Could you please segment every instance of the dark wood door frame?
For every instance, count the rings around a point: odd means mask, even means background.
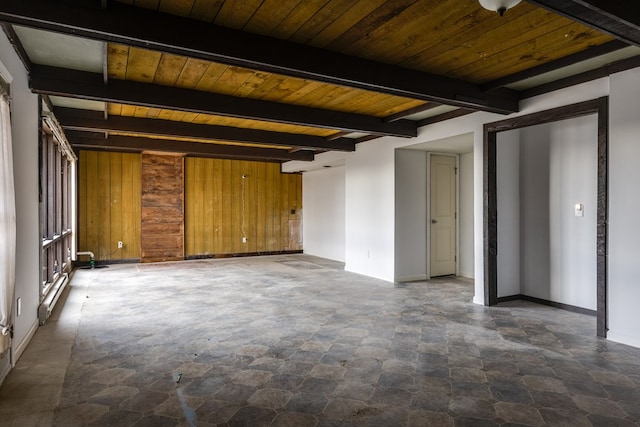
[[[608,118],[608,96],[595,99],[496,122],[484,124],[483,167],[483,181],[484,217],[483,221],[484,269],[484,297],[485,305],[489,306],[498,304],[497,289],[497,255],[498,251],[497,238],[497,187],[496,182],[497,168],[496,149],[497,133],[531,126],[570,119],[593,114],[597,115],[598,124],[597,203],[597,241],[596,245],[597,263],[597,336],[606,337],[607,329],[607,275],[608,261],[607,257],[608,209],[608,141],[609,137]]]

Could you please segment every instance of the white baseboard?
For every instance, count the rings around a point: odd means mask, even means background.
[[[400,283],[405,282],[419,281],[423,281],[427,280],[427,275],[425,274],[421,274],[423,275],[402,276],[396,279],[396,282]]]
[[[627,345],[638,348],[640,348],[640,336],[632,336],[627,334],[619,333],[609,330],[607,333],[607,338],[608,340]]]
[[[38,329],[39,325],[38,319],[36,318],[33,324],[26,335],[22,342],[18,344],[13,352],[12,359],[12,364],[14,367],[17,361],[18,361],[22,354],[25,350]]]

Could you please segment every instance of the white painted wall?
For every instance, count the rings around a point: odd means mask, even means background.
[[[496,187],[497,191],[498,238],[497,271],[497,297],[519,295],[520,291],[520,130],[497,133],[496,153],[497,165]]]
[[[473,162],[474,188],[474,261],[475,295],[473,301],[480,304],[484,303],[483,226],[483,183],[482,176],[483,154],[483,124],[504,119],[504,116],[487,113],[477,113],[420,128],[418,137],[412,139],[384,138],[358,145],[357,152],[346,155],[345,183],[346,187],[345,257],[348,270],[390,281],[394,281],[395,213],[394,155],[393,150],[423,142],[445,138],[472,132],[474,148]],[[522,101],[520,112],[508,117],[514,117],[608,95],[611,82],[610,140],[609,267],[609,337],[613,340],[640,347],[640,311],[636,309],[640,297],[640,287],[636,285],[640,272],[639,254],[640,229],[637,225],[637,214],[640,210],[640,197],[630,183],[640,182],[640,169],[637,164],[640,153],[637,137],[640,133],[640,84],[640,68]],[[292,171],[313,166],[294,164]],[[283,164],[283,170],[288,170],[288,166]]]
[[[638,139],[640,132],[640,69],[635,69],[611,75],[609,171],[609,238],[608,257],[609,261],[608,294],[609,318],[609,339],[640,347],[640,311],[637,306],[640,301],[640,227],[638,221],[640,209],[640,194],[636,186],[640,179],[640,168],[637,163],[640,158],[640,146]]]
[[[308,254],[344,262],[345,258],[345,170],[344,166],[338,166],[305,173],[303,175],[303,240],[304,252]]]
[[[426,280],[427,274],[427,152],[415,150],[400,150],[395,151],[395,253],[395,282],[402,282],[420,280]]]
[[[345,177],[346,189],[346,219],[345,223],[346,235],[345,270],[389,281],[394,281],[395,209],[395,167],[394,144],[389,141],[398,138],[383,138],[358,145],[356,152],[347,157]]]
[[[38,97],[29,92],[27,74],[23,66],[3,32],[0,32],[0,61],[11,75],[11,100],[14,173],[16,192],[17,239],[16,268],[16,280],[14,304],[14,329],[13,352],[17,358],[27,345],[38,324],[37,309],[39,302],[39,280],[41,243],[39,230],[38,181]],[[22,312],[20,316],[15,315],[16,298],[22,299]]]
[[[459,239],[458,275],[463,277],[470,278],[474,278],[474,168],[473,153],[460,154],[459,161]]]
[[[595,115],[521,129],[521,196],[522,282],[523,294],[584,308],[596,310],[596,227],[597,171],[597,119]],[[584,205],[584,217],[575,217],[574,207],[577,202]]]

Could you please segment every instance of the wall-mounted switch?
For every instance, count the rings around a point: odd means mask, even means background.
[[[247,242],[247,238],[245,237],[242,238],[242,243],[246,243]]]
[[[118,241],[117,244],[118,249],[122,249],[123,247],[123,243],[122,241]]]
[[[575,205],[575,216],[578,217],[583,217],[584,215],[584,205],[580,203],[579,203]]]
[[[17,298],[16,307],[16,316],[20,316],[21,315],[22,307],[21,301],[21,297],[19,297]]]

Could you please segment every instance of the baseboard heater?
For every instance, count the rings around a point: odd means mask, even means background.
[[[67,284],[69,277],[68,273],[64,273],[59,275],[50,289],[42,303],[40,305],[38,309],[39,324],[42,326],[50,316],[58,300]]]

